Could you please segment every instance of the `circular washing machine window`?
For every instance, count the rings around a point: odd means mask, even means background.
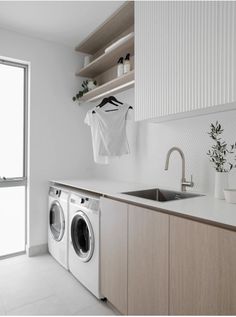
[[[78,211],[74,216],[71,223],[71,237],[73,246],[75,251],[79,257],[83,262],[88,262],[91,258],[93,254],[94,248],[94,236],[92,227],[90,222],[88,218],[82,211]]]
[[[65,219],[62,207],[58,201],[54,201],[51,205],[49,215],[49,220],[50,230],[54,240],[59,241],[61,240],[64,234],[65,230]]]

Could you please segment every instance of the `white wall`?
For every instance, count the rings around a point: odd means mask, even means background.
[[[76,91],[79,84],[79,80],[74,75],[77,68],[79,68],[82,61],[81,57],[69,48],[49,42],[23,36],[15,33],[0,29],[0,56],[4,56],[31,62],[31,77],[30,81],[31,89],[29,125],[29,133],[30,137],[29,148],[29,227],[28,246],[35,246],[43,244],[47,242],[47,202],[48,180],[52,179],[77,178],[89,176],[90,172],[90,165],[92,158],[91,150],[87,145],[90,140],[90,136],[83,122],[87,107],[79,106],[72,102],[72,97]]]
[[[132,181],[174,188],[180,189],[181,167],[181,161],[178,153],[173,153],[170,162],[169,171],[164,171],[165,160],[167,151],[173,146],[178,146],[183,150],[186,158],[186,176],[188,180],[193,173],[193,178],[195,183],[194,190],[203,192],[212,193],[214,186],[214,170],[210,164],[206,155],[209,147],[212,143],[207,133],[211,122],[220,121],[225,129],[224,136],[227,142],[232,143],[236,141],[236,111],[228,111],[230,112],[220,113],[184,119],[162,123],[149,123],[145,122],[137,123],[128,123],[127,131],[132,153],[129,156],[115,159],[109,166],[103,166],[95,164],[95,176],[110,178],[125,181]],[[134,105],[134,92],[133,89],[116,96],[122,100]],[[236,171],[230,172],[230,184],[236,188]]]
[[[30,141],[29,146],[29,161],[30,165],[29,184],[29,246],[37,246],[47,242],[47,192],[49,179],[78,178],[93,176],[128,181],[133,181],[176,188],[180,187],[181,163],[177,153],[172,156],[168,173],[164,171],[165,156],[169,148],[175,145],[183,149],[186,157],[187,179],[192,172],[195,183],[195,191],[212,192],[214,172],[205,154],[211,142],[207,134],[210,123],[219,120],[225,128],[225,137],[227,141],[232,142],[236,140],[236,111],[180,120],[157,124],[153,123],[135,123],[131,121],[128,124],[128,134],[132,154],[115,160],[108,166],[97,165],[93,161],[90,128],[83,123],[84,117],[91,105],[85,105],[79,106],[72,102],[71,98],[79,85],[79,80],[74,77],[75,70],[80,67],[82,62],[81,58],[69,48],[56,44],[23,36],[0,29],[0,55],[31,62],[31,92],[29,126]],[[120,94],[116,96],[122,100],[134,105],[134,88]],[[236,186],[236,172],[231,174],[230,182]]]

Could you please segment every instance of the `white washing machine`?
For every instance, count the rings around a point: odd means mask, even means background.
[[[68,210],[69,196],[69,192],[66,191],[57,187],[51,186],[49,189],[49,202],[48,225],[48,248],[50,253],[64,268],[68,269]]]
[[[72,193],[70,197],[69,208],[69,270],[86,288],[98,298],[101,298],[100,290],[99,257],[100,233],[100,219],[99,200],[100,196],[81,192],[76,193]]]

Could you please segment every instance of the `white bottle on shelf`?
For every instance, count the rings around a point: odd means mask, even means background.
[[[128,53],[125,58],[124,65],[124,74],[128,73],[131,69],[130,58],[130,54]]]
[[[123,75],[124,74],[124,70],[123,57],[120,57],[118,61],[117,70],[117,77],[119,77]]]
[[[84,67],[86,67],[90,62],[90,57],[91,56],[87,55],[85,56],[84,57]]]

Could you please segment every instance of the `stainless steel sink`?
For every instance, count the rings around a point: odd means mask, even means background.
[[[155,189],[149,189],[145,190],[128,192],[124,192],[123,194],[125,194],[141,198],[157,201],[161,202],[165,202],[174,200],[178,200],[203,196],[203,195],[186,192],[173,191],[169,190],[165,190],[157,188],[153,188]]]

